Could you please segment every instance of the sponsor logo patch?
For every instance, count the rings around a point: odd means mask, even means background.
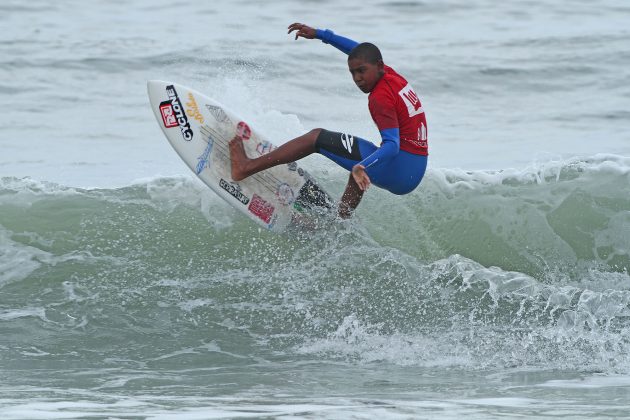
[[[173,107],[170,101],[165,101],[161,103],[159,107],[163,122],[164,126],[167,128],[172,128],[178,126],[177,119],[174,112]]]
[[[236,134],[244,140],[249,140],[251,136],[251,131],[250,127],[244,122],[242,121],[237,124],[236,133]]]
[[[283,205],[287,205],[292,204],[295,200],[295,195],[293,190],[287,183],[282,183],[278,185],[276,193],[279,202]]]
[[[255,193],[249,205],[248,210],[263,221],[268,224],[270,223],[273,214],[275,209],[272,205],[256,194]]]
[[[421,122],[421,126],[418,131],[418,136],[420,147],[428,147],[426,126],[422,123]]]
[[[341,137],[342,144],[344,148],[348,151],[348,153],[352,154],[352,148],[354,141],[354,139],[352,135],[346,134],[342,134]]]
[[[419,99],[417,95],[409,83],[404,88],[399,91],[399,95],[400,95],[407,107],[408,111],[410,117],[421,114],[424,112]]]
[[[174,113],[177,123],[181,131],[183,139],[187,141],[191,141],[193,137],[193,132],[190,126],[189,122],[178,95],[173,85],[167,85],[166,90],[167,94],[169,97],[173,113]],[[162,106],[159,108],[162,109]]]
[[[241,192],[239,185],[234,183],[230,183],[221,178],[218,185],[243,204],[246,205],[250,202],[250,199]],[[255,194],[254,197],[258,197]],[[250,206],[250,212],[251,210],[251,204]]]
[[[188,100],[186,104],[186,113],[196,120],[201,124],[204,124],[205,121],[203,116],[200,112],[197,104],[193,94],[189,92],[188,95]]]
[[[268,153],[274,149],[274,145],[267,141],[262,141],[257,144],[256,149],[259,155],[263,155]]]

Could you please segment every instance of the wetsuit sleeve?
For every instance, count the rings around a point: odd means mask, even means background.
[[[316,29],[316,38],[321,40],[325,43],[333,46],[348,55],[352,49],[358,45],[356,41],[337,35],[333,31],[326,29],[327,30]]]
[[[382,142],[380,147],[370,155],[358,163],[366,168],[380,166],[378,165],[384,163],[398,154],[400,149],[399,128],[391,128],[389,129],[381,130]]]
[[[393,99],[389,97],[383,97],[381,98],[370,98],[369,106],[370,112],[378,128],[382,138],[382,142],[380,147],[370,155],[364,158],[359,164],[363,165],[365,168],[377,166],[385,162],[398,154],[400,149],[400,135],[398,119],[395,107],[395,103]]]

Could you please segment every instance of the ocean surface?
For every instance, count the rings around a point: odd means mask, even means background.
[[[0,5],[0,239],[0,419],[380,418],[385,419],[630,418],[630,18],[630,3],[620,0],[566,1],[305,1],[149,1],[1,0]],[[196,179],[165,140],[147,103],[146,80],[163,79],[193,87],[231,108],[277,145],[318,126],[379,141],[367,109],[367,97],[353,85],[343,53],[318,41],[292,40],[285,28],[296,20],[380,46],[386,62],[406,77],[420,94],[429,123],[430,169],[418,190],[400,197],[372,188],[351,221],[337,221],[315,230],[272,234],[251,223]],[[334,198],[341,195],[348,175],[325,158],[314,155],[302,163]]]

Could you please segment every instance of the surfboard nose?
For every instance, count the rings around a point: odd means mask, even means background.
[[[156,80],[149,80],[147,83],[147,90],[150,100],[153,101],[156,97],[164,92],[165,86],[172,84],[166,81]]]
[[[163,81],[159,80],[149,80],[147,83],[147,88],[150,89],[164,85],[166,85],[168,82]]]

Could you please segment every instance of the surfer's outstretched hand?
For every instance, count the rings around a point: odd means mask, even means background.
[[[288,34],[296,30],[295,36],[295,40],[301,37],[308,39],[314,39],[316,35],[316,29],[304,24],[300,23],[294,23],[288,26]]]

